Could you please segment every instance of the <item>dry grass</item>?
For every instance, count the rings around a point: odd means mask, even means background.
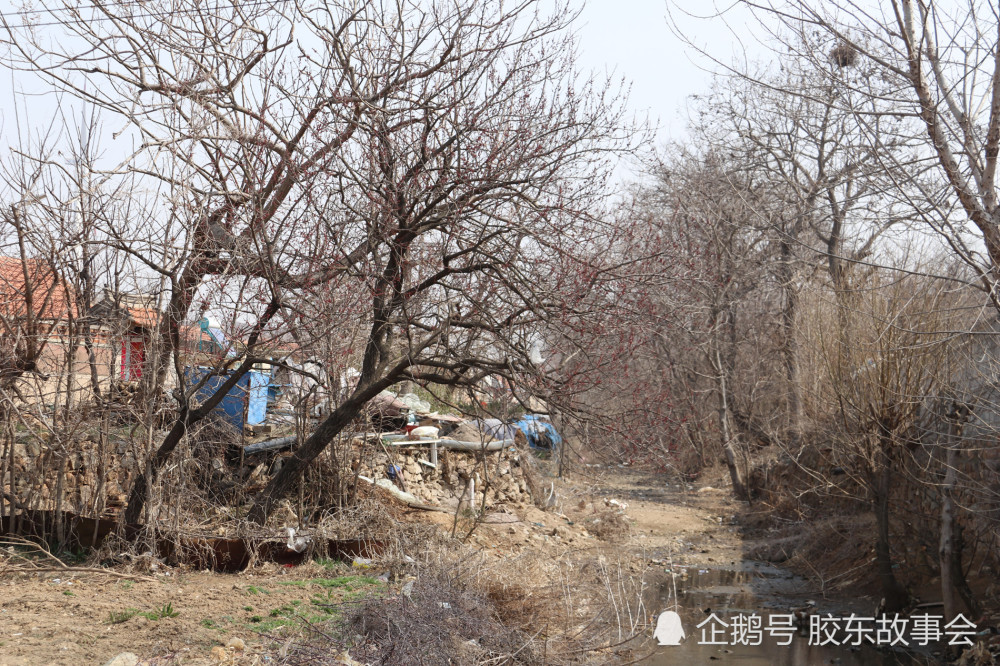
[[[365,662],[406,666],[410,664],[451,664],[455,662],[469,664],[501,663],[508,664],[534,664],[541,663],[532,648],[531,636],[502,622],[493,603],[478,590],[464,584],[462,573],[451,569],[425,567],[407,589],[408,595],[401,594],[383,598],[371,598],[364,601],[350,617],[346,627],[364,640],[351,651],[355,657]]]
[[[636,657],[633,640],[644,633],[649,614],[643,603],[642,557],[599,549],[550,555],[530,551],[518,557],[497,557],[448,537],[436,527],[422,524],[399,524],[387,556],[378,562],[378,570],[389,570],[389,593],[339,605],[337,618],[322,626],[304,626],[301,639],[276,648],[278,663],[294,666],[309,664],[335,664],[346,649],[357,662],[379,664],[551,664],[616,663]]]
[[[614,508],[603,508],[599,509],[595,508],[595,513],[585,521],[587,531],[599,539],[606,541],[610,541],[627,537],[631,529],[631,525],[626,514]]]

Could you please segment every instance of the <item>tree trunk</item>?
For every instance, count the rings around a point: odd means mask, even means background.
[[[188,429],[209,414],[229,393],[252,368],[253,362],[248,357],[234,370],[230,373],[226,380],[200,407],[194,410],[189,409],[187,400],[181,405],[180,412],[171,429],[147,465],[147,471],[139,475],[130,490],[128,502],[124,514],[124,520],[127,525],[138,524],[144,508],[150,485],[177,446]],[[262,331],[277,312],[280,306],[279,300],[275,296],[257,322],[247,341],[247,348],[252,349],[256,344]]]
[[[950,578],[954,589],[962,600],[973,617],[981,617],[982,610],[971,589],[966,578],[962,565],[964,546],[963,531],[961,526],[956,520],[953,524],[953,547],[954,555],[951,561],[952,568]]]
[[[182,439],[187,430],[208,415],[226,396],[238,382],[251,369],[251,364],[245,363],[232,373],[225,383],[204,403],[197,409],[192,411],[185,407],[181,407],[180,414],[147,466],[147,471],[140,474],[132,486],[123,519],[127,525],[134,525],[139,523],[145,504],[150,486],[163,466]]]
[[[726,374],[718,347],[716,343],[713,357],[717,379],[719,395],[718,417],[725,461],[732,480],[734,495],[739,499],[748,500],[748,493],[739,469],[734,443],[734,439],[730,423],[728,386],[726,379]]]
[[[956,482],[957,436],[952,436],[945,454],[945,476],[942,486],[942,495],[939,556],[942,596],[945,621],[951,621],[957,614],[955,595],[955,582],[951,576],[956,571],[955,560],[955,547],[954,502],[953,493]],[[952,424],[952,435],[961,435],[961,424]],[[956,569],[961,570],[961,562]]]
[[[888,613],[897,612],[904,608],[909,596],[896,579],[894,573],[890,545],[890,498],[892,467],[889,463],[888,454],[882,453],[881,467],[876,473],[877,477],[875,485],[875,511],[877,524],[876,553],[876,564],[884,601],[884,611]]]
[[[315,458],[323,451],[336,436],[356,418],[368,401],[393,382],[387,378],[379,382],[362,387],[360,383],[348,400],[338,406],[290,457],[286,459],[280,470],[258,495],[248,515],[250,521],[260,524],[264,524],[279,500],[290,492],[302,473]]]
[[[787,403],[789,426],[793,439],[797,440],[801,434],[803,425],[802,402],[802,392],[799,374],[798,347],[795,335],[795,326],[798,307],[798,293],[795,286],[791,263],[792,255],[790,244],[783,240],[780,244],[779,278],[784,295],[784,303],[781,313],[781,351],[784,361],[786,380],[788,384]]]
[[[84,347],[87,355],[92,392],[94,397],[99,403],[102,399],[102,394],[100,386],[100,382],[98,366],[98,362],[96,354],[93,330],[89,323],[85,325],[84,332]]]

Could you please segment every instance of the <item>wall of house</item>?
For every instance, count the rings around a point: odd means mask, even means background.
[[[61,404],[65,403],[67,388],[71,391],[74,404],[91,396],[91,375],[88,354],[81,342],[73,352],[69,354],[69,337],[65,328],[59,328],[49,336],[38,360],[38,372],[24,377],[18,387],[29,403],[40,402],[45,405],[51,405],[57,401]],[[95,337],[95,354],[99,380],[103,389],[109,386],[112,370],[117,367],[120,349],[107,334]]]
[[[68,354],[70,337],[64,326],[50,334],[38,362],[38,372],[24,376],[18,387],[27,402],[50,406],[56,403],[65,404],[67,390],[71,391],[71,403],[76,404],[89,400],[92,395],[92,382],[89,355],[80,339],[72,354]],[[122,335],[108,331],[100,331],[95,335],[94,348],[98,381],[102,392],[107,392],[114,381],[122,379]],[[174,384],[172,374],[168,372],[166,386],[169,390]],[[138,375],[129,371],[127,379],[136,379]]]

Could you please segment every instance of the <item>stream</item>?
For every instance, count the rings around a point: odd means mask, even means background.
[[[807,616],[799,620],[799,629],[791,627],[793,610],[838,619],[841,630],[852,612],[860,616],[872,615],[873,609],[858,603],[832,602],[805,594],[811,585],[804,579],[767,563],[745,561],[732,567],[707,569],[694,566],[668,566],[652,583],[648,605],[653,613],[676,609],[686,633],[686,639],[679,646],[658,646],[652,641],[653,655],[640,663],[650,666],[681,664],[731,663],[746,666],[816,666],[822,664],[837,664],[841,666],[910,666],[941,663],[933,652],[940,654],[941,646],[932,645],[904,650],[897,647],[877,647],[865,643],[874,633],[861,635],[861,646],[843,644],[858,641],[859,632],[849,636],[841,631],[823,636],[832,644],[812,646],[809,636]],[[746,618],[756,613],[761,625],[742,635],[759,645],[733,644],[734,625],[751,625]],[[833,624],[825,622],[822,627],[833,628]],[[715,627],[715,644],[711,644]],[[912,639],[907,631],[902,636]]]

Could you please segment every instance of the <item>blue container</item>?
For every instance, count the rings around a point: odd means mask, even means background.
[[[250,371],[239,380],[213,411],[239,430],[246,425],[257,425],[263,422],[266,416],[268,389],[270,376],[256,371]],[[209,378],[196,394],[196,400],[203,402],[209,399],[222,385],[227,380],[227,375],[216,375]],[[195,384],[212,371],[210,367],[198,366],[185,368],[185,379],[189,386]]]
[[[246,422],[251,425],[258,425],[264,422],[266,416],[270,379],[269,375],[255,371],[248,372],[249,379],[249,390],[247,398],[247,411]]]

